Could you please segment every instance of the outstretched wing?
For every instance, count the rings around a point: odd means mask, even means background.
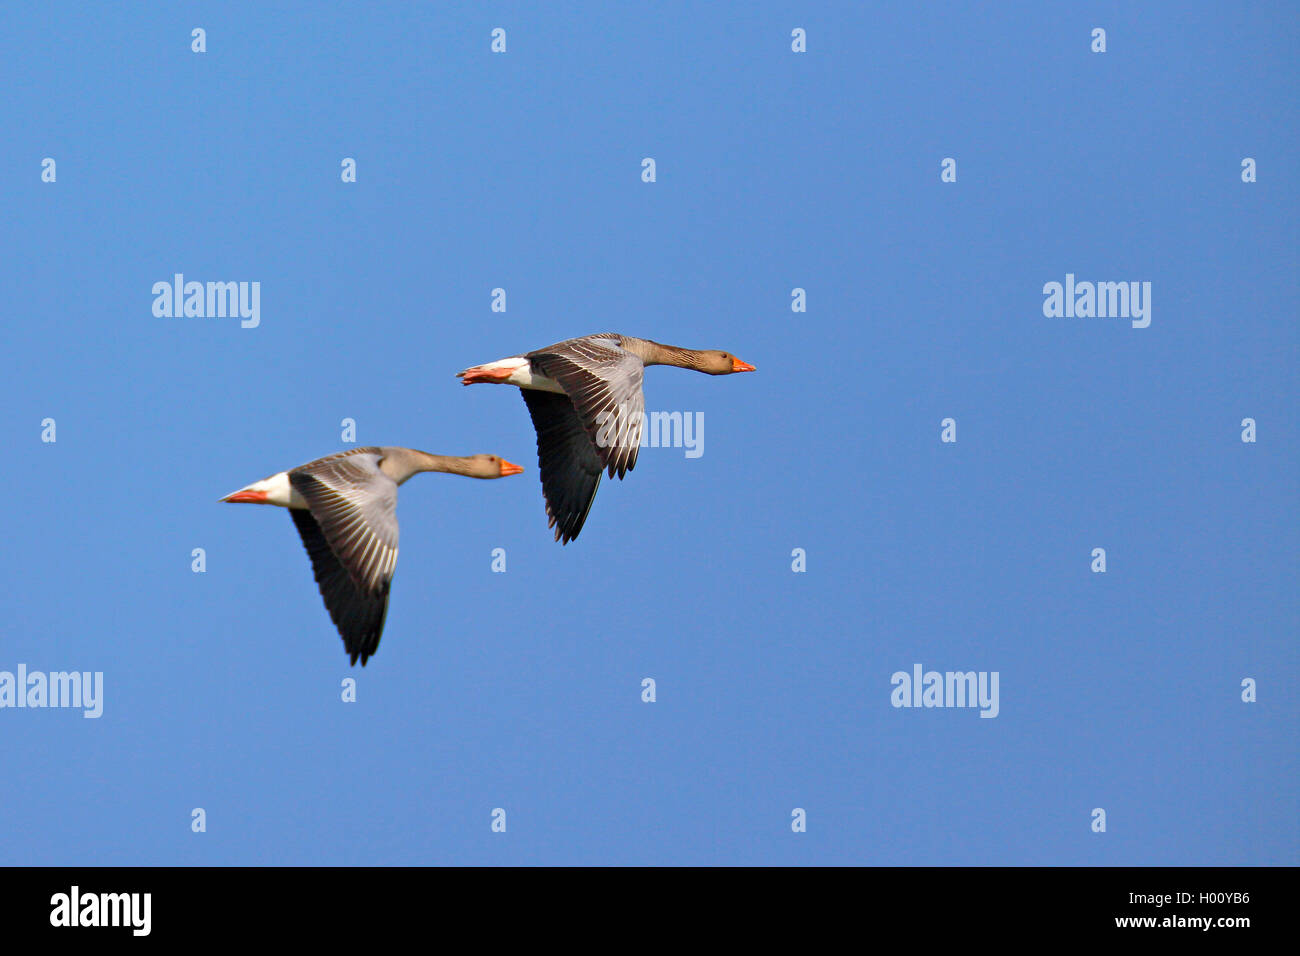
[[[622,348],[618,336],[610,333],[577,338],[529,353],[525,356],[536,370],[559,383],[568,397],[599,458],[612,478],[616,473],[620,479],[635,466],[641,438],[644,416],[644,398],[642,389],[644,366],[641,358]]]
[[[389,592],[398,552],[398,527],[395,512],[398,485],[377,467],[382,456],[378,449],[364,448],[314,461],[288,473],[292,486],[308,503],[308,510],[289,509],[312,563],[314,574],[326,606],[354,665],[360,656],[363,667],[378,646],[386,614]]]
[[[556,540],[564,544],[577,537],[585,521],[600,482],[603,468],[602,462],[573,404],[566,395],[531,389],[521,389],[537,434],[540,475],[550,527],[554,527]]]

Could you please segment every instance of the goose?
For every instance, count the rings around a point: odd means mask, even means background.
[[[354,666],[359,658],[363,666],[376,651],[383,628],[398,551],[398,525],[395,513],[398,486],[419,472],[442,472],[490,480],[522,473],[523,468],[494,455],[482,454],[464,457],[441,456],[403,447],[360,447],[327,456],[258,481],[221,498],[221,502],[277,505],[289,509],[310,559],[325,604]]]
[[[715,375],[754,371],[754,367],[725,351],[687,349],[614,333],[600,333],[563,341],[548,347],[466,369],[456,375],[465,386],[479,382],[519,386],[537,433],[540,476],[549,524],[555,531],[555,539],[564,545],[578,536],[588,515],[604,470],[620,479],[635,466],[643,426],[644,398],[642,389],[643,369],[652,365],[670,365]]]

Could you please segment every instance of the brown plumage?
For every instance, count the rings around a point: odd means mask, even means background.
[[[577,537],[587,519],[603,470],[622,479],[636,464],[644,420],[643,371],[649,365],[670,365],[716,375],[755,370],[752,366],[724,351],[687,349],[614,333],[601,333],[563,341],[547,347],[458,372],[463,384],[486,382],[520,386],[537,434],[540,472],[549,525],[555,529],[555,538],[564,545]]]
[[[225,501],[276,505],[288,508],[310,559],[321,595],[354,666],[359,657],[363,667],[376,650],[382,633],[398,551],[398,525],[395,513],[398,486],[418,473],[434,471],[487,479],[519,474],[523,469],[491,454],[462,457],[438,456],[400,446],[357,448],[321,458],[254,483],[221,499]]]

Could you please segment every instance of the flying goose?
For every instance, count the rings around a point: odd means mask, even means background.
[[[398,550],[398,525],[395,513],[398,486],[417,473],[434,471],[490,479],[519,474],[524,469],[494,455],[483,454],[464,457],[439,456],[408,448],[390,447],[361,447],[330,455],[254,483],[219,499],[224,502],[268,504],[288,508],[310,558],[321,595],[354,666],[359,656],[362,666],[376,652],[383,627]]]
[[[644,398],[641,386],[646,365],[670,365],[716,375],[753,371],[754,367],[724,351],[686,349],[613,333],[601,333],[567,340],[538,350],[469,368],[457,374],[464,385],[479,383],[511,384],[520,387],[537,433],[540,475],[549,523],[555,530],[555,539],[565,544],[576,538],[584,525],[604,470],[621,478],[635,466],[643,426]]]

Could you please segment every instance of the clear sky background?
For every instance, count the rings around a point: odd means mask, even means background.
[[[7,4],[0,16],[0,205],[3,209],[3,432],[8,450],[0,669],[103,671],[105,711],[0,710],[0,863],[44,864],[1290,864],[1300,862],[1297,786],[1297,252],[1296,11],[1293,4],[748,4]],[[740,355],[758,373],[718,379],[660,367],[646,374],[647,408],[704,413],[704,456],[648,447],[625,482],[605,480],[579,541],[561,548],[546,527],[530,419],[515,389],[458,386],[458,369],[605,329]],[[422,474],[400,489],[402,545],[383,642],[367,668],[349,668],[288,514],[217,502],[221,494],[341,448],[344,417],[362,444],[400,444],[445,454],[495,453],[527,466],[526,475],[492,483]],[[1000,672],[1000,714],[891,708],[891,674],[924,668]],[[1043,317],[1043,284],[1078,279],[1152,282],[1152,322]],[[187,279],[261,282],[261,324],[152,315],[154,282]],[[358,702],[340,702],[343,678],[358,678]],[[507,30],[507,53],[489,52],[492,28]],[[342,158],[357,159],[358,182],[340,182]],[[191,28],[207,30],[207,53],[191,53]],[[943,158],[957,159],[958,182],[940,183]],[[491,573],[491,549],[506,549],[508,572]],[[1242,158],[1257,160],[1258,183],[1241,182]],[[957,420],[957,443],[940,443],[943,418]],[[42,158],[57,160],[57,182],[40,182]],[[1095,547],[1107,549],[1107,573],[1089,571]],[[790,51],[793,28],[806,29],[808,53]],[[641,182],[642,158],[657,160],[657,183]],[[1258,442],[1240,441],[1244,417],[1258,421]],[[490,311],[494,287],[507,289],[507,313]],[[657,681],[657,703],[641,702],[642,678]],[[1241,702],[1245,677],[1258,681],[1258,703]],[[807,313],[791,312],[793,288],[807,290]],[[807,833],[791,832],[792,809],[806,809]]]

